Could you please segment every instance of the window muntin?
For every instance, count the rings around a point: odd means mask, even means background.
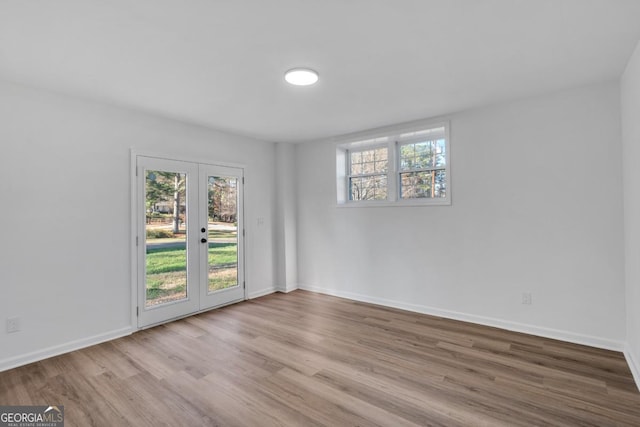
[[[446,153],[446,141],[444,137],[435,139],[421,139],[417,141],[398,143],[399,157],[399,198],[404,199],[429,198],[446,198],[447,194]]]
[[[389,166],[388,150],[387,146],[365,149],[355,150],[349,151],[349,160],[348,164],[349,172],[348,176],[349,200],[355,201],[376,200],[387,200],[388,196],[388,181],[387,177]]]

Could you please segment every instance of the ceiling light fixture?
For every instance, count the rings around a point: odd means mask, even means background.
[[[293,68],[295,69],[288,70],[285,74],[285,80],[289,83],[293,85],[302,86],[306,86],[314,84],[318,81],[319,77],[318,73],[314,70],[303,68]]]

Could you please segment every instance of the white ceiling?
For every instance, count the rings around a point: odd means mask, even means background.
[[[100,0],[0,0],[0,79],[63,92],[267,140],[295,142],[311,140],[453,112],[506,100],[619,77],[640,35],[640,0]],[[283,72],[297,66],[312,67],[320,73],[320,83],[311,87],[291,87],[283,81]]]

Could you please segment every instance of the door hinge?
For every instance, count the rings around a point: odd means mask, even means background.
[[[245,184],[245,179],[243,175],[242,180],[242,184]]]
[[[243,237],[245,237],[245,229],[243,229],[242,234]]]
[[[136,165],[135,171],[135,175],[138,176],[138,168]]]
[[[246,281],[243,281],[243,289],[247,288],[246,287]]]
[[[136,310],[136,315],[138,318],[139,314],[139,308],[137,305]]]
[[[139,246],[139,238],[140,237],[136,236],[136,246]]]

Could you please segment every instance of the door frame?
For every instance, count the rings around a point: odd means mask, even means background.
[[[141,156],[169,160],[242,169],[242,177],[246,172],[246,164],[216,161],[206,158],[189,157],[182,154],[165,151],[155,151],[131,147],[130,152],[130,260],[131,266],[130,285],[131,305],[130,309],[131,319],[131,326],[133,330],[142,330],[156,325],[152,325],[141,327],[138,323],[138,308],[143,302],[139,301],[138,280],[139,275],[138,264],[138,244],[144,242],[142,236],[138,236],[138,221],[139,217],[138,204],[138,195],[137,157]],[[242,251],[243,279],[243,301],[248,300],[248,289],[246,265],[247,241],[246,233],[243,229],[241,237],[238,229],[238,239],[242,238],[243,251]],[[243,189],[241,197],[242,213],[242,221],[245,225],[245,191],[243,178]],[[181,317],[186,317],[234,303],[233,302],[213,307],[202,309]],[[181,318],[168,319],[167,322]]]

